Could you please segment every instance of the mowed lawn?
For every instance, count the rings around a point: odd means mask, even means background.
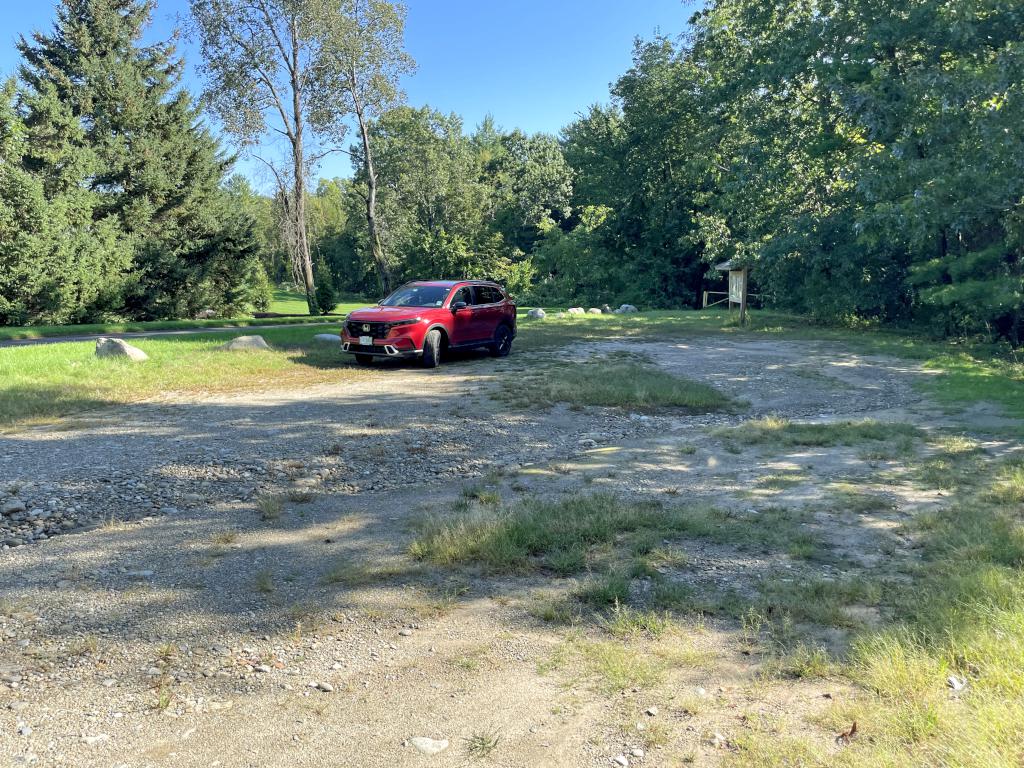
[[[245,332],[130,339],[131,343],[148,353],[150,360],[137,364],[119,360],[96,358],[92,341],[0,348],[0,427],[66,415],[102,405],[137,401],[168,393],[211,393],[249,391],[336,381],[343,376],[358,376],[367,372],[354,366],[351,356],[342,353],[339,346],[312,342],[317,333],[338,333],[339,325],[264,329],[258,331],[274,349],[266,352],[224,352],[217,349],[228,340]]]
[[[337,317],[309,316],[305,295],[296,291],[274,290],[274,296],[269,312],[290,316],[275,318],[256,318],[249,316],[203,320],[184,319],[174,320],[118,322],[68,325],[10,326],[0,327],[0,341],[92,335],[171,330],[186,330],[225,327],[243,327],[255,325],[297,325],[337,320]],[[336,306],[331,315],[342,316],[355,309],[374,304],[374,299],[347,301]]]

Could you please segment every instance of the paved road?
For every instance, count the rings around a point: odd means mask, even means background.
[[[267,329],[297,327],[318,327],[326,325],[337,325],[341,323],[341,318],[328,322],[320,322],[217,327],[116,333],[102,333],[0,341],[0,347],[27,346],[31,345],[89,341],[102,337],[111,338],[135,338],[232,332],[242,332]]]

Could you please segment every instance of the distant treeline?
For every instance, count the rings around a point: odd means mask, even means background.
[[[370,123],[382,254],[394,278],[494,277],[523,299],[541,303],[630,303],[644,307],[695,306],[721,260],[746,263],[763,302],[833,322],[916,322],[942,334],[982,334],[1019,344],[1024,333],[1024,10],[1018,0],[803,1],[718,0],[692,18],[686,37],[637,42],[633,66],[613,86],[609,104],[593,106],[554,137],[502,130],[491,119],[468,131],[457,115],[406,106],[392,107]],[[231,160],[201,123],[193,101],[178,85],[180,65],[169,45],[140,47],[138,34],[151,6],[130,0],[64,0],[55,31],[19,44],[25,63],[0,106],[0,322],[76,321],[109,316],[178,317],[208,306],[226,312],[266,301],[267,285],[294,275],[281,227],[287,200],[257,194],[242,177],[228,178]],[[319,304],[330,306],[336,292],[377,294],[380,269],[369,252],[365,213],[367,181],[360,143],[352,147],[353,179],[323,180],[308,194],[308,227]]]

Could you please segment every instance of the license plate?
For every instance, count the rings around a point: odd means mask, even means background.
[[[373,342],[372,336],[360,336],[359,341],[360,345],[365,346],[371,346]]]

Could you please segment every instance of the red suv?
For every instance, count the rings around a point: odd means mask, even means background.
[[[374,307],[355,310],[346,317],[341,336],[343,351],[355,354],[358,362],[365,365],[373,362],[374,358],[421,357],[424,367],[436,367],[444,350],[487,346],[495,356],[508,356],[516,331],[516,307],[502,287],[492,281],[415,281],[403,285]]]

